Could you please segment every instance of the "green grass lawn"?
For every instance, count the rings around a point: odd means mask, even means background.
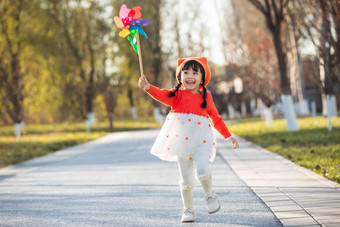
[[[0,127],[0,168],[3,167],[21,162],[59,150],[66,147],[72,146],[102,137],[109,131],[110,133],[108,124],[106,123],[97,123],[91,127],[91,132],[85,132],[85,123],[74,123],[39,125],[27,125],[22,130],[21,142],[17,142],[17,139],[14,135],[14,126]],[[114,132],[134,130],[160,127],[160,124],[152,122],[152,119],[145,119],[141,120],[117,120],[114,124],[115,127]]]
[[[232,132],[248,140],[280,155],[294,162],[299,165],[307,168],[335,182],[340,183],[340,117],[332,118],[333,131],[328,132],[327,127],[327,118],[323,117],[318,117],[314,118],[302,118],[297,120],[301,131],[293,132],[286,131],[286,123],[285,119],[273,121],[272,127],[268,128],[264,121],[243,122],[230,125],[228,127]]]

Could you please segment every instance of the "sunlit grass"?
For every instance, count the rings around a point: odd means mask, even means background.
[[[232,132],[269,150],[279,154],[297,164],[312,170],[321,175],[333,181],[340,183],[340,117],[332,118],[333,131],[328,132],[327,127],[327,118],[323,117],[318,117],[314,118],[302,118],[297,120],[301,131],[293,132],[286,131],[286,123],[284,119],[276,120],[273,121],[272,127],[268,128],[264,121],[238,123],[227,126]]]
[[[96,124],[91,127],[91,132],[86,132],[85,125],[84,123],[70,123],[58,124],[36,125],[28,125],[23,128],[20,142],[17,142],[17,138],[14,135],[14,126],[0,127],[0,167],[18,163],[62,149],[66,147],[72,146],[102,137],[107,133],[110,132],[108,122],[102,122]],[[160,124],[153,122],[152,119],[140,119],[138,120],[117,120],[114,124],[114,132],[134,130],[149,128],[156,128],[160,127]]]

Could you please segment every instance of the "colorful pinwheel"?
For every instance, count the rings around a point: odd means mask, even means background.
[[[127,37],[127,38],[137,54],[139,54],[138,47],[139,43],[138,38],[138,33],[139,33],[145,37],[148,38],[146,34],[141,27],[141,26],[145,26],[151,22],[147,20],[141,19],[140,20],[141,14],[141,7],[137,6],[132,9],[128,9],[126,5],[124,4],[120,7],[119,17],[115,16],[114,21],[117,27],[122,29],[119,34],[122,37]]]

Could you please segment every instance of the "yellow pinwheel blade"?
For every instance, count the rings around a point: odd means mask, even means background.
[[[131,32],[127,29],[123,29],[120,33],[119,31],[119,36],[124,37],[128,36],[130,33]]]

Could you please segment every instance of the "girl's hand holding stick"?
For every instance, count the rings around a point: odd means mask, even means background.
[[[139,80],[138,84],[140,88],[144,89],[146,91],[150,89],[150,85],[146,78],[144,74],[143,73]]]

